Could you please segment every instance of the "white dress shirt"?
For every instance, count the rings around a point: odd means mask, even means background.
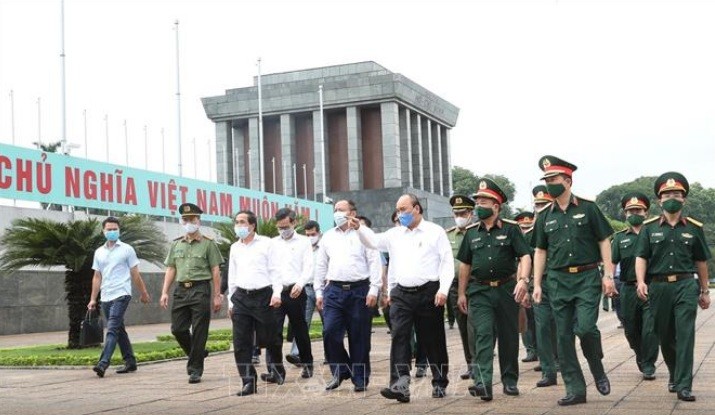
[[[439,281],[440,288],[438,292],[447,295],[454,278],[454,261],[451,245],[443,228],[422,218],[418,226],[413,229],[404,226],[394,227],[383,233],[377,234],[365,226],[360,226],[357,232],[360,240],[366,247],[389,252],[390,262],[388,268],[388,293],[398,284],[407,287],[416,287],[431,281]]]
[[[281,249],[281,260],[288,269],[284,274],[284,278],[281,282],[283,286],[288,286],[298,283],[301,287],[313,282],[313,278],[314,262],[312,245],[308,237],[294,232],[292,236],[288,239],[284,239],[280,236],[274,237],[272,241]]]
[[[339,228],[332,228],[323,234],[319,244],[315,268],[314,288],[317,298],[322,298],[326,281],[334,281],[351,282],[370,279],[370,287],[368,295],[377,296],[381,285],[381,263],[378,252],[367,248],[360,243],[357,232],[351,229],[344,231]]]
[[[285,268],[281,263],[280,249],[267,237],[259,235],[254,235],[253,239],[247,244],[240,240],[232,244],[230,248],[228,271],[228,305],[231,310],[233,306],[231,298],[237,288],[248,290],[254,290],[263,288],[267,286],[272,286],[272,297],[280,298],[283,287],[282,280]]]

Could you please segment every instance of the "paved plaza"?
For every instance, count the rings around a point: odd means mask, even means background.
[[[388,382],[389,336],[384,327],[376,327],[373,335],[371,383],[365,393],[354,393],[348,380],[337,390],[326,392],[323,387],[330,378],[327,366],[316,366],[315,377],[305,380],[300,378],[300,369],[289,365],[286,383],[280,386],[259,382],[259,394],[248,397],[235,396],[241,385],[231,352],[213,354],[207,359],[203,382],[195,385],[188,385],[184,360],[141,365],[135,374],[117,375],[110,369],[102,380],[89,369],[0,369],[0,414],[166,414],[311,414],[325,412],[344,415],[355,414],[605,414],[613,415],[715,414],[715,339],[714,310],[698,311],[694,372],[695,378],[693,389],[698,401],[690,403],[678,401],[675,395],[667,392],[667,370],[662,360],[658,360],[656,381],[642,381],[633,356],[613,312],[602,312],[599,324],[602,334],[606,368],[612,385],[612,393],[605,397],[598,394],[583,359],[588,385],[588,404],[562,408],[555,402],[565,394],[562,383],[555,387],[535,388],[540,373],[533,371],[534,363],[520,364],[519,397],[507,397],[501,393],[501,384],[494,383],[495,400],[486,403],[467,394],[468,381],[460,380],[458,375],[464,370],[463,357],[457,329],[446,330],[451,366],[448,396],[443,399],[431,399],[430,377],[412,380],[412,402],[403,404],[381,398],[379,391]],[[45,333],[24,335],[0,336],[0,347],[42,343],[62,343],[67,333]],[[169,324],[128,327],[129,334],[135,341],[152,339],[155,335],[169,333]],[[313,342],[316,363],[322,361],[322,342]],[[212,322],[212,328],[230,327],[226,318]],[[263,360],[257,371],[265,370]],[[495,358],[495,383],[498,378]]]

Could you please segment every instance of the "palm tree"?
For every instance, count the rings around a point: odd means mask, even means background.
[[[0,254],[0,271],[13,272],[28,266],[50,267],[62,265],[65,269],[65,289],[69,321],[68,348],[79,348],[79,340],[80,324],[85,315],[90,296],[93,273],[92,266],[95,249],[105,242],[99,219],[75,220],[67,222],[59,222],[48,219],[23,218],[15,220],[0,239],[0,246],[3,250]],[[144,217],[136,216],[125,216],[120,218],[121,240],[133,246],[139,258],[158,264],[165,258],[166,240],[158,227]]]

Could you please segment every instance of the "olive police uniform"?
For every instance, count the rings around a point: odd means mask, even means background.
[[[539,360],[539,365],[542,371],[542,379],[537,382],[537,387],[545,387],[555,385],[557,381],[558,362],[556,350],[557,351],[556,327],[554,314],[551,305],[547,280],[548,272],[543,273],[541,286],[542,290],[541,301],[539,304],[532,304],[534,312],[535,327],[536,333],[537,353]],[[542,185],[537,185],[532,190],[533,199],[536,209],[535,219],[540,212],[539,206],[553,202],[553,198],[548,194],[546,186]],[[527,242],[533,247],[535,243],[533,227],[528,235]]]
[[[563,211],[556,201],[545,207],[537,216],[534,232],[534,247],[546,251],[546,270],[549,278],[542,284],[548,287],[550,302],[556,322],[559,362],[568,397],[558,403],[565,405],[585,402],[586,392],[586,383],[576,354],[575,335],[579,337],[582,350],[600,393],[605,394],[610,393],[610,386],[602,364],[603,355],[600,332],[597,324],[602,288],[598,262],[602,260],[598,243],[609,238],[612,233],[610,224],[595,203],[571,194],[568,205]],[[577,166],[552,156],[541,157],[539,166],[545,173],[543,179],[561,174],[571,177]]]
[[[518,324],[519,304],[515,302],[513,295],[516,283],[517,259],[530,254],[530,250],[516,222],[506,219],[497,218],[493,227],[489,228],[481,221],[469,226],[456,257],[460,262],[471,265],[470,279],[467,288],[469,319],[474,331],[474,352],[472,369],[474,376],[474,386],[470,388],[470,393],[485,400],[492,399],[493,357],[495,326],[498,341],[501,381],[507,393],[517,395],[519,337]],[[480,180],[477,197],[487,197],[495,199],[500,205],[506,202],[506,194],[492,181],[487,178]]]
[[[641,225],[635,224],[615,234],[612,243],[612,264],[620,264],[622,286],[620,292],[624,323],[624,332],[629,345],[636,355],[636,362],[645,379],[650,380],[654,379],[655,365],[658,355],[658,340],[654,331],[654,322],[650,302],[641,300],[637,295],[636,289],[635,254],[636,243]],[[635,209],[645,209],[646,215],[651,204],[647,196],[639,192],[631,192],[622,198],[621,205],[624,211]],[[641,222],[645,217],[640,217]]]
[[[636,242],[635,255],[647,261],[646,280],[655,326],[655,332],[659,339],[663,358],[668,368],[670,389],[678,392],[678,398],[685,400],[695,400],[691,394],[696,312],[700,290],[698,280],[693,276],[697,271],[696,262],[706,261],[712,257],[704,237],[702,224],[694,219],[682,216],[682,205],[675,213],[680,215],[676,225],[670,225],[664,215],[645,222]],[[686,198],[690,186],[685,177],[675,172],[669,172],[660,176],[655,182],[654,191],[659,198],[662,192],[680,190]],[[664,203],[664,210],[668,208]]]
[[[472,326],[468,322],[468,315],[461,312],[457,304],[458,294],[458,284],[459,262],[456,258],[467,229],[461,229],[456,226],[446,229],[448,239],[451,243],[453,255],[455,258],[455,275],[453,283],[449,291],[447,307],[453,310],[460,334],[466,363],[468,368],[467,372],[461,376],[464,379],[471,377],[472,351],[474,335]],[[458,213],[474,209],[474,201],[467,196],[459,195],[455,195],[450,198],[450,204],[454,213]]]
[[[211,281],[213,267],[218,267],[223,261],[217,245],[213,240],[199,233],[197,237],[190,239],[188,234],[174,240],[165,261],[165,266],[175,268],[177,286],[173,294],[173,302],[171,310],[171,330],[177,341],[188,357],[187,372],[190,376],[202,376],[204,367],[205,349],[211,317],[212,293]],[[187,203],[178,207],[182,217],[197,216],[203,213],[199,207],[193,204]]]
[[[521,336],[522,342],[527,352],[526,356],[521,362],[530,362],[537,361],[537,340],[535,336],[535,320],[533,308],[530,307],[525,309],[526,321],[526,326],[524,331]],[[528,245],[531,245],[534,215],[532,212],[524,211],[514,217],[514,219],[522,230],[525,239]],[[530,283],[529,288],[529,293],[533,292],[533,284]],[[533,260],[533,249],[531,255]]]

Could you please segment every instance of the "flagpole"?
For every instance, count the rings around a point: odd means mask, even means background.
[[[41,123],[41,97],[38,97],[37,100],[38,121],[38,149],[41,149],[42,142]]]
[[[307,181],[306,164],[303,164],[302,167],[303,172],[304,188],[304,198],[307,199],[308,199],[307,186]]]
[[[85,108],[83,111],[84,137],[85,155],[85,159],[88,159],[88,143],[87,122],[87,111]]]
[[[264,169],[264,149],[263,126],[262,97],[261,70],[261,59],[259,56],[257,65],[258,69],[257,85],[258,87],[258,121],[259,143],[259,165],[257,170],[259,174],[259,191],[265,191],[265,178],[263,173]]]
[[[294,197],[297,197],[297,176],[296,165],[297,164],[293,163],[293,183]]]
[[[175,20],[176,48],[176,112],[177,110],[176,119],[176,134],[178,157],[178,175],[183,177],[182,164],[182,153],[181,130],[181,104],[180,81],[179,51],[179,19]]]
[[[11,118],[11,135],[13,147],[16,143],[15,126],[14,100],[14,91],[10,90],[9,96],[10,96]]]
[[[320,117],[320,131],[321,153],[322,177],[322,200],[325,204],[327,191],[326,177],[325,150],[324,125],[324,120],[323,97],[323,85],[319,85],[319,95]]]
[[[62,116],[61,125],[62,128],[61,133],[61,150],[62,154],[67,154],[66,119],[66,85],[65,62],[65,49],[64,10],[64,0],[61,0],[61,49],[60,53],[61,67],[61,118]]]

